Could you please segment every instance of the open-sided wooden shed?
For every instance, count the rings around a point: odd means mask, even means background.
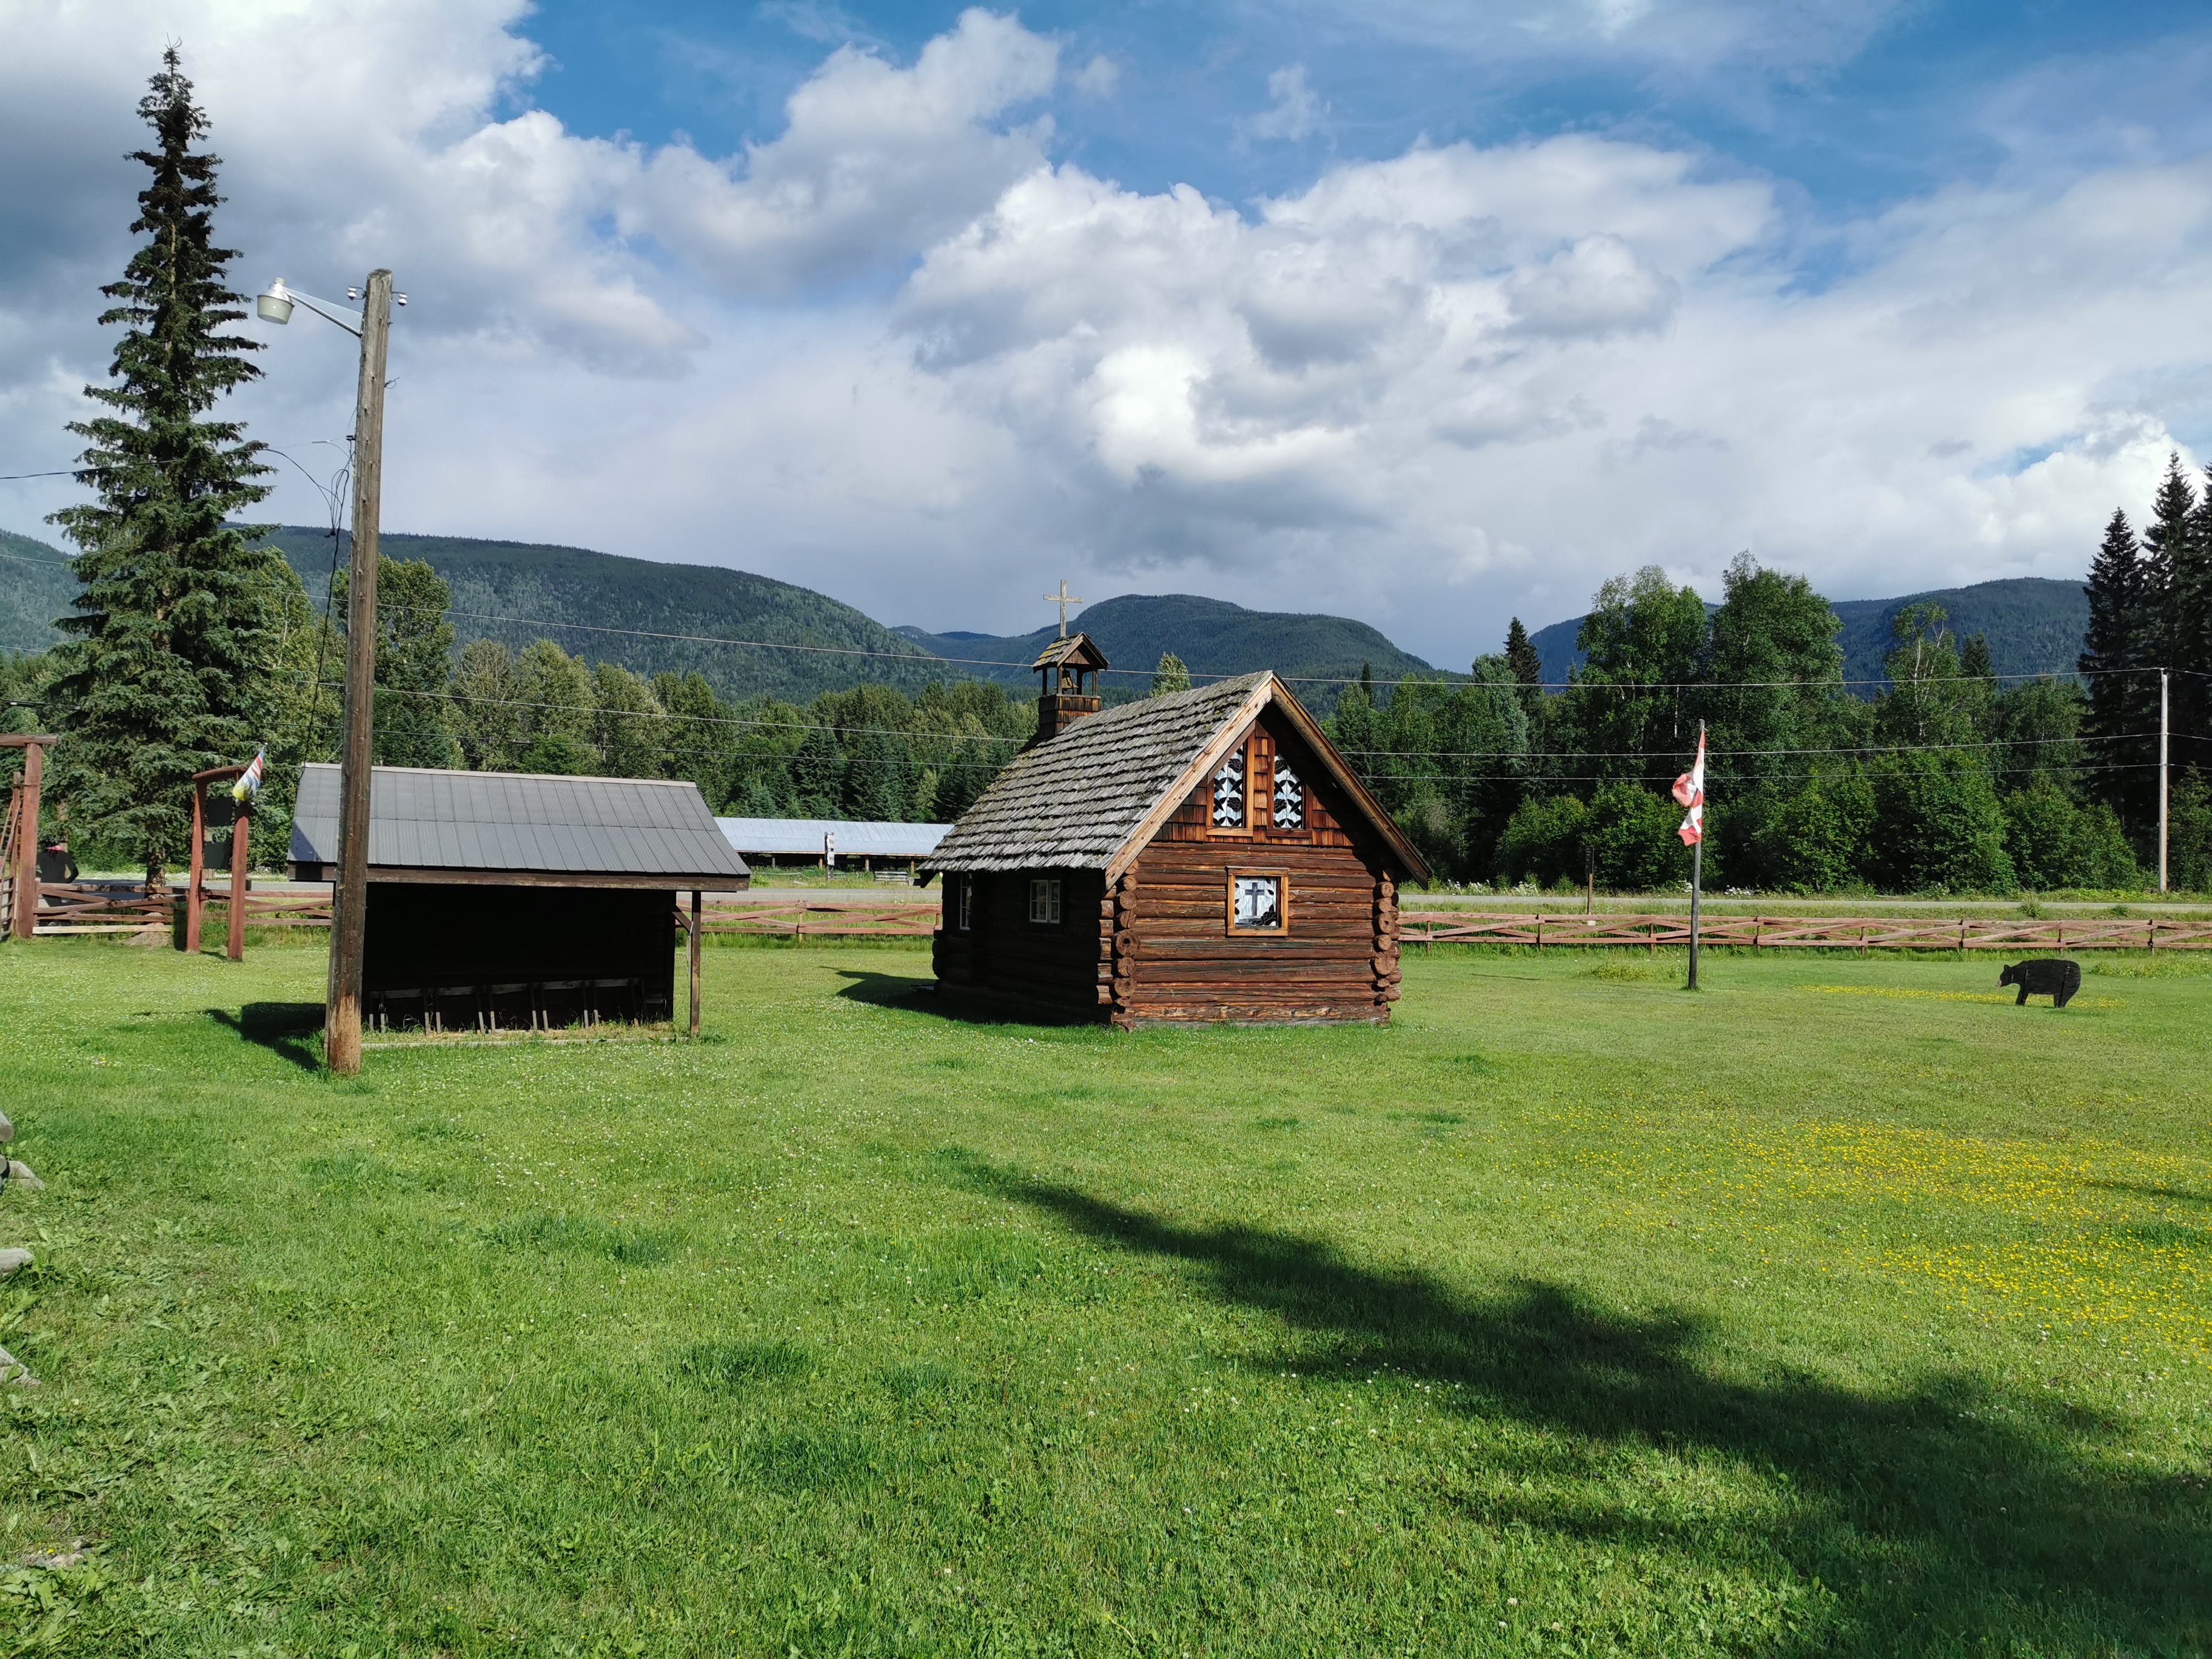
[[[1425,863],[1298,701],[1267,672],[1094,713],[1097,700],[1054,683],[1065,660],[1105,665],[1079,635],[1048,665],[1037,739],[1005,769],[921,866],[921,878],[945,877],[943,921],[935,936],[934,964],[940,988],[1096,1016],[1122,1028],[1146,1023],[1385,1021],[1398,992],[1397,888],[1404,878],[1428,879]]]
[[[696,1030],[699,893],[746,888],[750,870],[726,840],[694,783],[376,767],[372,774],[363,1012],[374,1025],[555,1027],[615,1018],[651,1021],[672,1016],[678,895],[690,892],[692,1028]],[[289,855],[295,879],[331,879],[338,855],[339,768],[313,763],[302,769]]]

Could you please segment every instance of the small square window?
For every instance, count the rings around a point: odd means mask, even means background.
[[[1034,924],[1056,925],[1061,921],[1061,881],[1058,878],[1032,878],[1030,884],[1030,921]]]
[[[1231,925],[1233,931],[1279,933],[1285,930],[1284,888],[1285,880],[1281,875],[1233,876]]]

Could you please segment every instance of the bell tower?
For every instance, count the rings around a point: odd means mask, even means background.
[[[1098,712],[1102,703],[1095,684],[1095,676],[1110,665],[1087,634],[1079,633],[1054,641],[1031,666],[1041,677],[1037,726],[1031,745],[1050,740],[1079,719]]]

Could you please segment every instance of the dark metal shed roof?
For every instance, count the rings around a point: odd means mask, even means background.
[[[378,767],[373,769],[368,861],[373,878],[429,879],[474,872],[569,879],[604,875],[628,884],[712,888],[743,886],[750,870],[723,836],[695,783]],[[337,865],[339,768],[326,763],[303,766],[289,854],[295,865]]]

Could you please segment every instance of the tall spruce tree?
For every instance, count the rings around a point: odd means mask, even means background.
[[[2142,533],[2142,580],[2136,625],[2138,659],[2146,667],[2172,667],[2178,644],[2177,574],[2191,567],[2190,550],[2199,505],[2189,473],[2174,452],[2153,500],[2151,517]],[[2155,674],[2130,676],[2143,728],[2155,732],[2158,716],[2158,686]]]
[[[153,173],[131,231],[144,239],[120,280],[100,291],[115,303],[99,320],[125,329],[110,368],[113,384],[85,389],[107,411],[68,428],[87,441],[77,477],[98,499],[52,515],[82,551],[73,562],[82,589],[58,626],[70,638],[57,649],[58,724],[70,738],[55,750],[55,788],[89,838],[144,866],[149,887],[188,849],[191,774],[251,757],[270,713],[284,612],[281,559],[225,524],[267,494],[258,451],[238,422],[207,417],[222,397],[259,374],[242,356],[257,343],[222,331],[245,316],[226,274],[235,252],[215,246],[210,231],[219,157],[192,150],[209,127],[172,46],[138,111],[155,133],[158,147],[131,155]]]
[[[2169,666],[2173,672],[2172,763],[2178,767],[2212,770],[2212,466],[2207,467],[2203,490],[2174,554],[2169,617]]]
[[[1504,656],[1519,690],[1517,695],[1524,710],[1532,712],[1541,696],[1543,667],[1540,654],[1518,616],[1510,618]]]
[[[2096,740],[2094,765],[2114,769],[2089,774],[2098,797],[2114,808],[2131,828],[2142,828],[2146,776],[2134,766],[2141,758],[2141,690],[2136,671],[2146,665],[2139,627],[2145,610],[2142,590],[2145,576],[2139,544],[2124,511],[2116,510],[2109,522],[2085,587],[2090,615],[2077,667],[2087,681],[2089,705],[2082,735]]]
[[[2129,719],[2135,732],[2142,732],[2142,744],[2117,744],[2135,763],[2125,776],[2136,805],[2130,815],[2148,844],[2157,822],[2158,774],[2150,769],[2159,757],[2159,668],[2177,668],[2185,650],[2185,603],[2181,598],[2181,583],[2195,568],[2190,549],[2200,515],[2197,493],[2179,453],[2169,453],[2156,495],[2150,497],[2150,521],[2143,528],[2143,556],[2135,611],[2135,662],[2144,672],[2126,677]]]
[[[2190,605],[2185,589],[2197,572],[2192,545],[2199,530],[2199,499],[2179,453],[2169,453],[2157,495],[2150,497],[2150,521],[2143,528],[2143,589],[2136,616],[2136,642],[2144,668],[2186,668]],[[2135,705],[2135,724],[2143,738],[2143,760],[2156,761],[2159,726],[2159,677],[2153,672],[2128,676],[2128,690]],[[2172,675],[2172,714],[2179,714],[2174,731],[2188,718],[2188,675]],[[2157,818],[2157,775],[2144,771],[2142,789],[2147,818]]]

